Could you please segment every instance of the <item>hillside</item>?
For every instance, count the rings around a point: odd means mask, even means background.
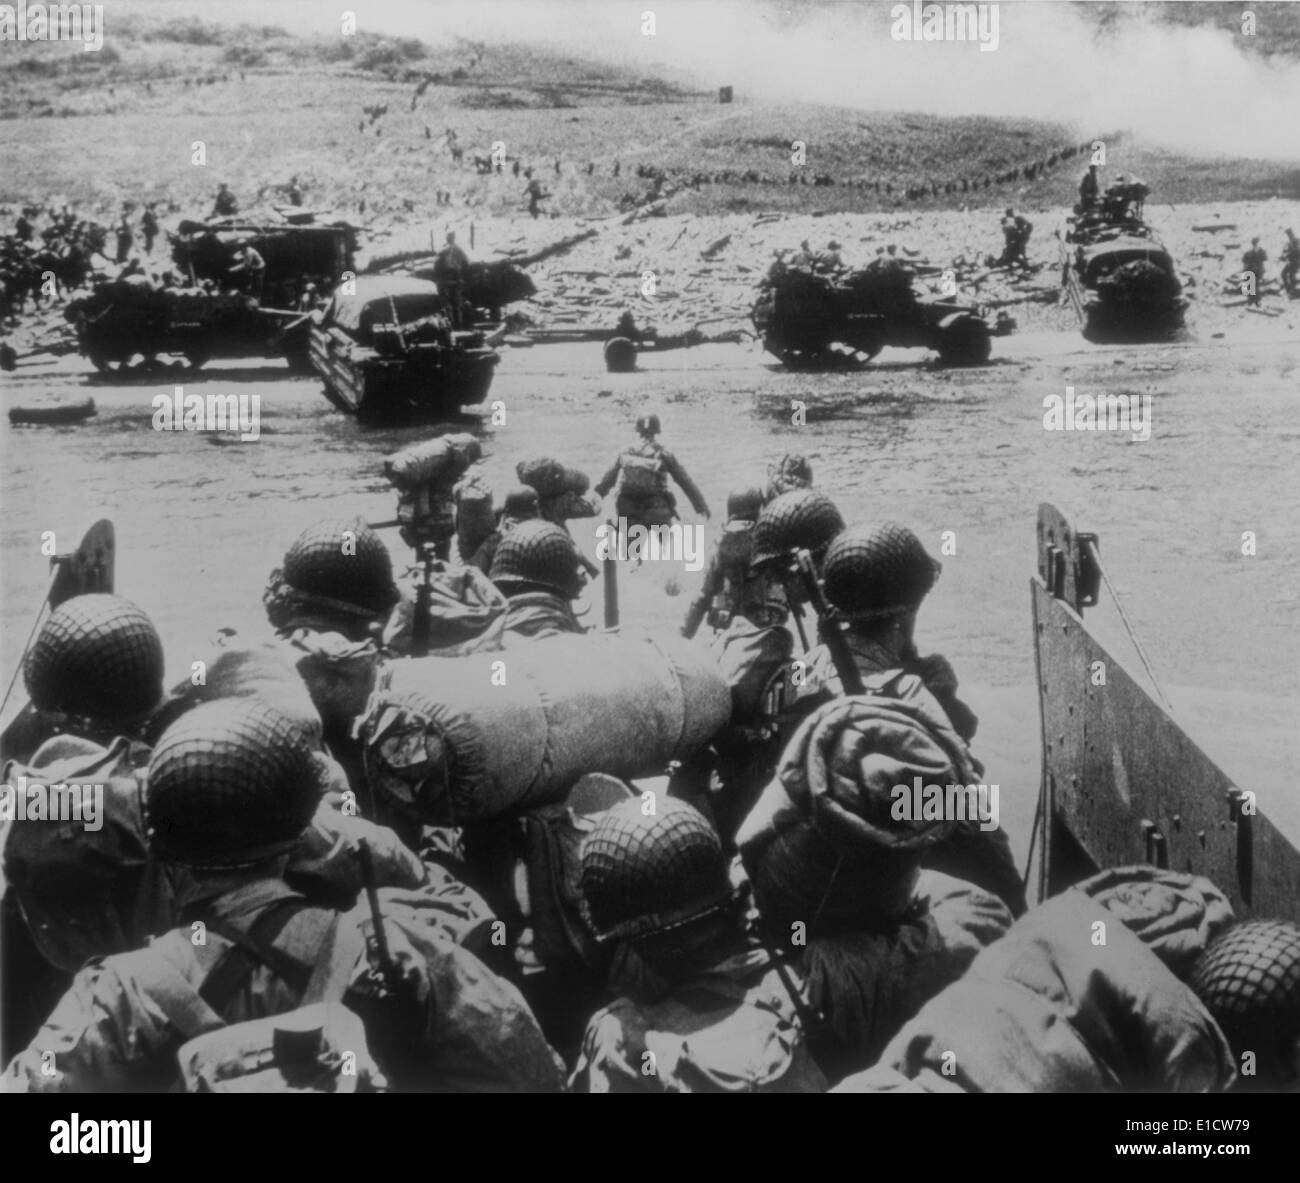
[[[522,46],[467,43],[436,49],[410,37],[299,38],[277,27],[218,26],[191,19],[161,23],[122,16],[112,24],[104,50],[90,55],[61,45],[34,45],[0,75],[0,151],[8,164],[0,181],[0,204],[57,198],[107,217],[127,201],[159,200],[184,213],[206,208],[219,180],[229,181],[246,207],[298,175],[310,205],[336,210],[372,224],[446,218],[448,206],[478,215],[520,212],[523,184],[510,165],[535,166],[551,194],[545,213],[575,217],[603,214],[644,196],[650,182],[636,170],[661,169],[673,190],[668,212],[704,214],[766,210],[883,211],[1005,204],[1059,205],[1071,202],[1080,170],[1079,146],[1106,134],[1114,166],[1142,175],[1165,203],[1300,196],[1300,167],[1244,160],[1198,160],[1119,138],[1103,128],[1065,127],[1028,119],[878,114],[820,106],[725,105],[680,77],[643,77],[629,70]],[[510,161],[503,175],[478,175],[470,162],[502,143]],[[795,139],[806,143],[807,165],[794,170],[789,152]],[[454,128],[465,159],[455,162],[443,137]],[[192,143],[203,140],[207,166],[192,164]]]

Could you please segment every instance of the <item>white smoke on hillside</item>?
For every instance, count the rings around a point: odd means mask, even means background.
[[[443,44],[452,39],[530,44],[652,74],[665,68],[706,88],[730,83],[738,101],[759,103],[812,102],[862,109],[1040,118],[1070,125],[1085,135],[1124,128],[1152,143],[1198,155],[1293,159],[1300,157],[1293,125],[1300,106],[1300,64],[1290,60],[1272,65],[1244,51],[1248,40],[1232,27],[1158,25],[1142,5],[1124,5],[1104,36],[1095,22],[1065,3],[997,3],[998,48],[990,53],[971,43],[893,41],[890,34],[894,4],[798,0],[515,0],[370,0],[352,5],[362,29]],[[109,9],[108,32],[115,10],[279,26],[296,33],[338,35],[346,0],[225,0],[221,3],[135,0]],[[1255,5],[1260,38],[1268,36],[1271,4]],[[654,13],[655,36],[643,35],[643,13]]]

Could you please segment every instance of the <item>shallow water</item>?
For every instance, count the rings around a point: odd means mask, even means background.
[[[606,375],[598,344],[506,350],[490,398],[504,403],[506,424],[476,426],[486,449],[485,473],[498,489],[513,481],[513,464],[528,455],[548,454],[588,470],[594,483],[630,436],[636,414],[658,411],[668,445],[699,484],[716,514],[704,537],[711,545],[730,489],[763,480],[767,466],[787,450],[803,452],[849,521],[894,518],[913,527],[945,568],[918,621],[918,644],[948,654],[983,722],[977,745],[1018,801],[1031,797],[1037,781],[1038,739],[1029,607],[1037,502],[1052,501],[1081,529],[1098,532],[1104,562],[1154,666],[1202,743],[1243,783],[1277,779],[1295,748],[1300,697],[1300,524],[1296,516],[1298,342],[1098,348],[1071,334],[1027,334],[995,341],[993,365],[970,371],[939,371],[922,351],[886,351],[863,373],[814,375],[786,373],[755,349],[726,345],[645,357],[637,375]],[[383,455],[433,432],[425,429],[367,431],[331,408],[312,379],[292,379],[274,362],[204,370],[186,392],[261,396],[260,440],[153,430],[151,400],[171,385],[114,385],[94,379],[75,358],[4,376],[6,405],[38,393],[92,394],[99,417],[77,428],[0,428],[3,459],[3,665],[6,682],[17,661],[45,581],[40,532],[53,529],[63,551],[100,515],[113,518],[118,539],[117,589],[150,612],[166,645],[169,679],[180,678],[217,628],[262,631],[262,586],[298,531],[322,515],[391,518],[396,504],[380,469]],[[1063,393],[1067,382],[1082,392],[1151,393],[1151,435],[1044,430],[1043,396]],[[623,574],[624,618],[671,628],[679,624],[698,576],[665,562]],[[1105,643],[1140,676],[1112,609],[1088,613]],[[791,425],[793,401],[806,403],[806,426]],[[1244,531],[1254,531],[1257,554],[1242,555]],[[407,557],[395,532],[387,533],[396,561]],[[944,530],[953,532],[956,553],[941,553]]]

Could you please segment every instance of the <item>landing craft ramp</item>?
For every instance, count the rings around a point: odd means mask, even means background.
[[[1138,863],[1203,875],[1225,892],[1238,916],[1300,919],[1300,855],[1295,834],[1285,834],[1259,810],[1250,786],[1239,786],[1203,752],[1171,716],[1090,634],[1081,611],[1097,603],[1101,572],[1096,535],[1076,533],[1056,508],[1043,504],[1038,514],[1038,573],[1031,581],[1037,675],[1042,727],[1042,778],[1035,836],[1040,900],[1103,868]]]

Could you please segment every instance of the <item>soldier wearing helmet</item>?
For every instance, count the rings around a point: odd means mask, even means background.
[[[679,778],[683,795],[689,793],[692,800],[709,800],[709,809],[727,843],[766,782],[780,750],[776,721],[782,715],[797,642],[791,630],[792,606],[795,613],[794,625],[803,637],[802,604],[795,582],[787,579],[797,551],[809,550],[815,565],[844,522],[837,508],[825,495],[805,488],[780,495],[761,510],[749,535],[751,551],[743,596],[750,603],[745,613],[735,614],[711,642],[711,652],[732,695],[732,717],[729,726],[716,736],[706,755],[690,763]]]
[[[536,639],[561,633],[581,633],[585,631],[573,612],[572,601],[580,595],[585,583],[580,554],[571,537],[562,528],[543,521],[526,521],[517,525],[502,537],[494,556],[488,575],[507,597],[508,607],[504,622],[503,647],[524,639]]]
[[[1264,269],[1268,254],[1260,245],[1260,238],[1254,237],[1251,241],[1251,248],[1243,254],[1243,274],[1248,274],[1252,277],[1253,283],[1247,299],[1248,306],[1259,306],[1264,280]]]
[[[620,454],[613,465],[595,486],[595,493],[602,499],[612,490],[616,490],[616,514],[630,525],[653,526],[670,524],[678,519],[676,499],[669,487],[670,477],[684,491],[695,512],[706,519],[710,516],[708,505],[699,490],[674,455],[655,438],[661,431],[659,416],[651,414],[639,418],[635,425],[640,441]]]
[[[865,676],[897,668],[919,675],[943,706],[958,733],[968,743],[973,737],[979,720],[956,695],[957,680],[950,664],[941,656],[920,658],[913,640],[918,609],[936,581],[943,566],[927,554],[919,539],[910,529],[890,522],[875,527],[855,526],[845,530],[829,547],[824,566],[825,597],[839,619],[847,623],[848,646],[860,673]],[[826,649],[818,648],[810,657],[809,693],[842,694],[842,686]]]
[[[1016,214],[1014,208],[1008,207],[1000,224],[1004,235],[1004,251],[999,263],[1004,266],[1019,265],[1023,267],[1029,266],[1025,251],[1033,226],[1024,216]]]
[[[1100,186],[1098,176],[1098,165],[1090,164],[1079,185],[1079,204],[1077,208],[1080,212],[1090,209],[1097,201],[1099,197]]]
[[[263,598],[269,622],[283,636],[304,628],[319,632],[336,632],[355,642],[373,638],[401,597],[394,579],[391,557],[380,536],[361,519],[337,518],[323,520],[303,531],[286,552],[282,566],[272,571]]]
[[[6,761],[0,772],[7,793],[34,795],[48,801],[39,813],[8,798],[0,808],[0,860],[5,888],[0,902],[3,1029],[0,1039],[6,1058],[27,1044],[88,958],[133,948],[171,922],[171,891],[159,868],[147,856],[136,773],[149,761],[148,730],[163,699],[164,662],[161,641],[149,617],[131,601],[111,594],[87,594],[68,599],[48,616],[27,655],[23,673],[31,705],[6,732]],[[74,787],[68,812],[55,809],[54,794]]]
[[[950,742],[966,751],[978,723],[975,715],[956,695],[957,679],[948,660],[940,655],[920,657],[913,640],[918,609],[940,574],[941,564],[928,555],[918,537],[909,529],[893,522],[874,527],[856,526],[845,529],[827,548],[823,569],[824,596],[834,615],[826,627],[843,628],[848,653],[863,681],[878,684],[882,692],[933,711],[937,725],[951,731]],[[956,828],[949,840],[935,848],[926,865],[973,882],[997,894],[1017,916],[1025,910],[1024,890],[1003,829],[983,831],[968,822]],[[822,645],[809,652],[807,676],[790,720],[805,717],[820,705],[843,694],[843,686],[829,649]],[[982,775],[982,765],[972,759],[973,770]]]
[[[409,447],[385,459],[384,473],[399,492],[397,518],[402,523],[401,538],[417,552],[423,546],[431,546],[436,559],[446,562],[450,553],[450,544],[456,528],[454,490],[457,483],[482,456],[482,449],[478,440],[465,432],[440,437]]]
[[[48,616],[25,658],[23,672],[31,707],[8,731],[5,755],[18,759],[31,759],[40,745],[53,736],[71,735],[105,745],[120,736],[139,741],[163,698],[163,654],[160,636],[146,613],[128,599],[111,594],[89,594],[68,599]]]
[[[226,182],[221,182],[215,199],[211,217],[227,217],[236,215],[239,211],[238,201]]]
[[[793,976],[778,970],[771,955],[745,934],[743,901],[732,882],[720,838],[696,808],[675,799],[651,797],[619,804],[602,815],[580,849],[582,912],[594,939],[612,953],[611,986],[622,995],[590,1019],[569,1085],[574,1092],[822,1092],[827,1084],[807,1048]]]
[[[757,487],[734,491],[728,498],[728,517],[717,546],[706,567],[699,593],[691,603],[682,631],[683,637],[692,638],[707,615],[710,626],[716,631],[727,628],[734,618],[743,617],[760,626],[778,625],[786,613],[785,601],[770,581],[749,571],[753,548],[753,530],[762,506],[762,493]]]
[[[171,725],[153,754],[142,803],[150,851],[170,869],[181,925],[138,950],[105,957],[82,969],[33,1041],[7,1066],[4,1085],[11,1091],[82,1092],[164,1090],[177,1084],[179,1050],[187,1040],[225,1025],[293,1011],[308,993],[341,1003],[364,1017],[367,1042],[387,1080],[403,1090],[485,1088],[555,1091],[561,1087],[560,1067],[521,996],[442,930],[396,899],[380,897],[389,961],[382,966],[368,908],[343,913],[295,891],[283,879],[287,862],[318,806],[320,794],[309,731],[267,703],[249,699],[203,704]],[[203,925],[204,942],[191,940],[197,923]]]
[[[773,675],[787,667],[794,650],[794,637],[785,625],[789,617],[791,588],[785,586],[785,574],[797,550],[807,549],[817,563],[832,539],[843,527],[843,519],[832,501],[823,494],[810,490],[793,490],[774,499],[760,511],[751,534],[750,579],[766,584],[759,595],[767,608],[760,621],[738,616],[715,640],[714,653],[733,694],[733,722],[744,724],[757,716]]]

